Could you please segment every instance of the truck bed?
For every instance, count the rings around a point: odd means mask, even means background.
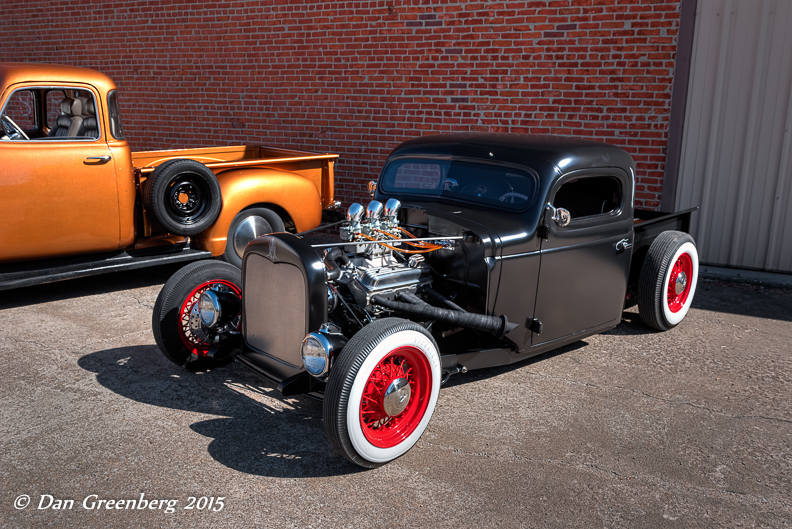
[[[698,206],[690,209],[673,213],[667,213],[655,211],[634,209],[634,230],[635,236],[633,250],[634,255],[638,251],[640,247],[649,246],[656,236],[664,231],[673,230],[689,233],[691,214],[699,209]]]
[[[322,199],[322,207],[327,208],[334,204],[334,162],[338,155],[329,153],[319,154],[267,146],[238,145],[233,146],[170,150],[132,152],[131,157],[139,188],[160,163],[173,159],[193,159],[203,164],[219,176],[225,172],[240,169],[272,169],[297,174],[310,181],[315,185]]]
[[[337,158],[337,154],[317,154],[300,151],[264,146],[241,145],[233,146],[169,150],[132,152],[133,166],[143,174],[150,173],[159,165],[165,161],[178,158],[186,158],[198,161],[214,170],[222,170],[231,168],[265,166],[276,164],[288,164],[316,160],[329,160]]]
[[[660,233],[671,230],[689,233],[692,213],[700,209],[697,207],[673,213],[634,209],[634,238],[632,250],[632,255],[628,286],[627,306],[633,305],[636,298],[634,294],[637,287],[641,268],[647,252],[652,243]]]

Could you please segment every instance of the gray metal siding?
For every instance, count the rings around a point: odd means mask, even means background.
[[[700,205],[701,212],[694,216],[692,228],[703,263],[779,271],[792,272],[792,212],[789,203],[792,184],[792,161],[789,156],[792,132],[792,0],[699,0],[698,4],[676,200],[677,210]]]

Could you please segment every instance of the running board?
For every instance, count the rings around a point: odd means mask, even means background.
[[[175,263],[193,261],[212,257],[211,252],[193,249],[183,245],[181,249],[174,250],[171,246],[168,252],[152,253],[150,249],[145,253],[133,250],[97,255],[48,260],[44,261],[12,263],[0,266],[0,291],[107,273]]]

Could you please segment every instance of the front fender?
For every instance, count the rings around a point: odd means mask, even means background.
[[[229,228],[235,216],[241,211],[257,204],[273,204],[282,208],[289,214],[298,232],[316,227],[320,224],[322,215],[321,197],[314,184],[300,175],[288,172],[269,169],[237,169],[221,173],[217,177],[221,188],[223,204],[219,217],[210,228],[193,238],[193,247],[209,251],[216,256],[224,252]]]

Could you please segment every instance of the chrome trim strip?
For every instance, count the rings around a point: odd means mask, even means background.
[[[542,252],[538,250],[536,251],[529,252],[518,254],[509,255],[503,256],[495,256],[496,261],[497,260],[506,260],[508,259],[524,257],[533,255],[537,255],[541,253]]]
[[[622,235],[615,235],[617,236],[608,237],[585,242],[573,245],[559,247],[542,250],[542,253],[551,253],[590,246],[594,245],[607,243],[616,241],[622,238]]]

